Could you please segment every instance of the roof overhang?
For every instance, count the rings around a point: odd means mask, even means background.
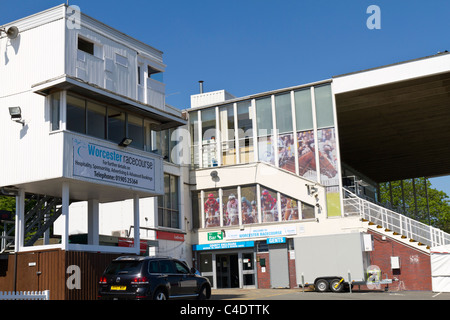
[[[430,177],[450,174],[450,54],[440,54],[435,56],[334,78],[333,89],[335,94],[341,158],[342,162],[377,182],[392,181],[417,177]]]
[[[59,77],[51,79],[32,85],[32,91],[45,96],[57,90],[67,90],[81,95],[87,98],[102,102],[114,106],[130,110],[137,113],[155,120],[160,123],[159,129],[162,130],[181,126],[187,124],[187,121],[181,117],[181,111],[165,105],[166,110],[161,110],[152,106],[129,98],[110,91],[95,85],[67,75],[62,75]]]

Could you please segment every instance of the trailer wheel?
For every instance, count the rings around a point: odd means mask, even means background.
[[[329,284],[327,280],[325,279],[318,279],[315,283],[315,290],[318,292],[327,292],[329,289]]]
[[[332,292],[341,292],[343,290],[344,286],[344,282],[340,280],[343,280],[341,279],[336,278],[336,279],[331,280],[329,287]]]

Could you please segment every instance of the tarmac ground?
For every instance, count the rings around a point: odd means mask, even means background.
[[[448,292],[414,291],[395,291],[373,290],[354,290],[351,292],[334,293],[330,292],[321,293],[312,291],[305,291],[301,288],[293,289],[212,289],[211,300],[434,300],[450,300],[450,293]]]

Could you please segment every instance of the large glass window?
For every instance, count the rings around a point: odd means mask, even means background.
[[[272,108],[271,101],[271,96],[256,100],[256,117],[257,122],[258,136],[266,136],[272,134],[273,126]]]
[[[203,167],[211,167],[217,165],[217,156],[216,151],[217,147],[216,142],[216,120],[215,107],[210,109],[206,109],[201,112],[202,130],[202,143],[203,159]]]
[[[50,104],[51,124],[51,129],[52,131],[59,130],[60,128],[60,92],[59,92],[52,94],[50,97]]]
[[[317,181],[316,161],[315,157],[315,153],[314,130],[309,130],[307,131],[302,131],[297,133],[297,138],[298,144],[297,149],[298,155],[298,159],[299,175],[308,179],[315,181]]]
[[[223,213],[223,225],[226,226],[235,225],[239,225],[239,201],[238,197],[237,188],[228,188],[223,190],[222,200],[224,204],[223,207],[224,208]]]
[[[287,170],[291,172],[295,173],[295,152],[294,137],[292,133],[285,133],[287,134],[282,134],[278,136],[278,164],[280,168]]]
[[[164,174],[164,195],[158,197],[158,225],[164,227],[179,228],[179,189],[178,182],[179,178],[175,176],[167,174]]]
[[[126,116],[125,112],[115,108],[108,108],[108,139],[118,144],[126,137],[126,129],[125,125],[126,123]]]
[[[299,212],[298,201],[291,198],[282,194],[280,194],[281,210],[281,217],[282,221],[288,221],[299,220]]]
[[[254,161],[253,132],[252,113],[251,100],[241,102],[237,103],[238,134],[239,144],[239,149],[240,163],[248,163]]]
[[[219,194],[217,190],[213,190],[211,191],[205,191],[204,200],[205,227],[215,227],[220,226],[220,205]]]
[[[315,100],[317,120],[317,127],[320,128],[334,126],[333,107],[332,99],[331,86],[326,84],[325,86],[315,87],[314,92],[315,90]]]
[[[233,105],[227,105],[219,108],[219,112],[220,122],[219,120],[222,148],[222,165],[235,164],[236,160],[235,137],[234,114],[234,109]]]
[[[258,223],[257,195],[256,194],[256,186],[247,186],[245,187],[241,187],[241,203],[242,223],[247,224]]]
[[[292,132],[293,129],[292,122],[291,97],[290,92],[283,94],[275,96],[275,104],[276,124],[279,135],[280,134],[288,132]]]
[[[86,133],[86,120],[85,122],[86,115],[85,100],[74,97],[67,94],[67,129],[73,131],[81,133]]]
[[[89,101],[87,103],[87,134],[98,138],[105,139],[106,135],[106,107]]]
[[[296,131],[300,131],[313,129],[312,104],[311,99],[311,91],[309,88],[294,92],[295,107],[296,115]]]
[[[189,113],[189,126],[191,141],[191,164],[194,168],[198,167],[200,163],[200,159],[199,154],[200,156],[199,145],[199,129],[198,112],[197,111]]]
[[[261,188],[261,206],[262,218],[262,222],[274,222],[279,221],[278,212],[277,197],[277,193],[267,188]]]
[[[144,147],[144,131],[143,118],[138,116],[128,115],[128,138],[131,138],[133,141],[131,145],[132,146],[139,149],[143,149]]]

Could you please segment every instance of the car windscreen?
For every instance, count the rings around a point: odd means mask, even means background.
[[[113,261],[107,268],[105,271],[105,275],[129,274],[133,274],[140,273],[140,272],[142,265],[142,261]]]

